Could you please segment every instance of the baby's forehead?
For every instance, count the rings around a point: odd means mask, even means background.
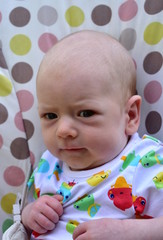
[[[48,65],[50,61],[53,64],[57,65],[62,64],[60,65],[67,64],[79,64],[83,65],[86,64],[89,68],[92,65],[96,66],[98,63],[99,67],[104,64],[109,64],[109,60],[111,63],[115,63],[110,59],[112,58],[117,55],[118,55],[118,52],[116,48],[113,53],[112,49],[113,47],[112,39],[105,37],[100,36],[96,38],[94,37],[96,36],[89,35],[87,38],[87,35],[77,34],[76,36],[75,34],[66,38],[65,38],[56,44],[45,57],[44,62],[45,65]]]
[[[103,75],[107,75],[107,80],[111,80],[113,84],[117,80],[120,84],[120,78],[131,78],[129,77],[125,77],[125,74],[129,73],[130,71],[132,75],[134,71],[133,66],[132,59],[122,45],[115,39],[106,34],[97,32],[81,32],[70,35],[59,41],[46,55],[43,61],[43,69],[50,72],[57,71],[58,75],[60,71],[65,71],[66,73],[72,70],[77,73],[77,71],[82,69],[83,73],[89,70],[95,73],[99,70]]]
[[[120,43],[108,35],[103,33],[91,32],[92,31],[88,32],[81,32],[70,35],[60,40],[50,51],[47,55],[51,57],[58,55],[60,56],[64,56],[68,54],[68,56],[75,55],[87,55],[88,57],[88,53],[92,55],[98,55],[96,54],[104,55],[105,52],[110,50],[115,46],[117,49],[119,44]]]

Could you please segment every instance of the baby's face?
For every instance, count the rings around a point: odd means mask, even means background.
[[[125,133],[126,114],[120,103],[112,93],[112,97],[106,89],[106,81],[102,79],[102,75],[96,71],[83,71],[80,66],[75,69],[59,69],[57,73],[52,71],[51,72],[45,71],[39,78],[37,88],[39,113],[41,120],[42,131],[45,144],[49,151],[67,164],[72,170],[84,170],[93,168],[101,165],[111,160],[119,154],[125,146],[127,141],[127,137]]]

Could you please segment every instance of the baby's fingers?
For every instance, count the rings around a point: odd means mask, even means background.
[[[58,194],[56,195],[55,195],[52,197],[56,199],[61,203],[63,199],[63,196]]]
[[[53,211],[54,211],[59,215],[57,216],[61,216],[63,213],[63,207],[61,203],[61,202],[63,199],[64,198],[60,195],[54,195],[53,197],[49,197],[51,198],[46,201],[48,202],[46,202],[49,207],[53,209]]]
[[[63,210],[61,209],[62,210],[56,209],[54,209],[58,206],[54,205],[56,206],[52,208],[52,207],[47,204],[47,205],[44,206],[44,209],[43,207],[40,213],[44,216],[41,216],[42,218],[43,223],[40,223],[40,218],[37,220],[39,220],[39,224],[46,228],[46,222],[44,222],[44,219],[46,219],[54,223],[57,223],[59,220],[59,216],[58,212],[60,212]]]
[[[46,216],[42,213],[40,213],[36,218],[34,225],[33,223],[33,227],[32,229],[37,232],[40,233],[44,233],[48,231],[49,230],[53,230],[55,227],[55,222],[59,222],[57,221],[52,221]]]

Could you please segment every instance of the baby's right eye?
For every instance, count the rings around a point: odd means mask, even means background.
[[[47,113],[43,116],[47,119],[52,120],[58,118],[57,114],[53,113]]]
[[[91,116],[95,115],[95,111],[91,110],[82,110],[79,114],[80,117],[86,118],[93,117]]]

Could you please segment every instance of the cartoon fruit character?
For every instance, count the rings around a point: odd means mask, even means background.
[[[99,210],[101,206],[101,205],[98,204],[94,202],[94,198],[93,194],[89,194],[91,195],[86,195],[81,198],[74,203],[74,208],[80,211],[87,211],[89,216],[92,217],[94,217]]]
[[[72,187],[76,184],[75,181],[76,180],[72,180],[74,181],[68,182],[68,185]]]
[[[147,153],[147,154],[142,157],[140,161],[143,167],[148,168],[153,166],[154,165],[158,163],[159,164],[163,164],[163,158],[158,154],[156,154],[154,150],[151,150],[151,151]]]
[[[59,175],[62,171],[62,170],[57,162],[54,167],[53,172],[52,174],[47,177],[50,179],[54,173],[55,177],[56,176],[57,181],[59,181]]]
[[[48,161],[45,159],[41,158],[41,159],[38,165],[37,172],[42,173],[44,173],[48,172],[50,167]]]
[[[124,211],[132,206],[133,201],[132,198],[132,185],[128,184],[123,176],[121,176],[117,178],[115,183],[112,187],[108,192],[108,196],[110,200],[112,200],[115,206],[120,209]]]
[[[71,190],[73,186],[71,186],[65,182],[63,182],[60,187],[58,191],[56,192],[59,194],[63,196],[63,200],[62,203],[64,203],[69,200],[69,199],[71,195]]]
[[[138,154],[136,157],[135,152],[134,150],[131,154],[130,152],[127,156],[122,156],[121,159],[122,160],[124,161],[122,165],[122,169],[119,170],[122,171],[128,167],[129,165],[132,166],[137,166],[139,162],[140,158],[140,157]]]
[[[34,186],[34,194],[33,195],[35,199],[39,198],[40,196],[40,188],[36,188],[35,183]]]
[[[151,136],[145,135],[141,138],[144,139],[149,139],[154,141],[158,143],[161,143],[158,139]]]
[[[138,215],[143,213],[146,203],[146,199],[144,197],[138,196],[140,197],[135,196],[135,198],[133,195],[133,204],[135,211],[135,215]]]
[[[106,179],[107,179],[109,175],[111,172],[110,170],[109,170],[105,172],[103,171],[99,172],[95,174],[91,177],[88,179],[87,178],[87,183],[92,186],[96,186],[102,182]]]
[[[48,172],[50,167],[48,161],[42,158],[41,158],[39,162],[38,166],[32,174],[28,181],[28,184],[27,182],[28,189],[30,189],[34,182],[34,175],[37,173],[44,173]]]
[[[136,214],[136,219],[152,219],[153,217],[148,215],[144,215]]]
[[[79,222],[75,220],[69,220],[67,224],[66,225],[66,229],[70,234],[74,234],[73,233],[75,229],[79,224]]]
[[[153,181],[157,189],[159,189],[163,188],[163,172],[159,172],[153,179]]]
[[[43,234],[40,234],[34,231],[32,231],[32,235],[36,238],[42,235]]]

